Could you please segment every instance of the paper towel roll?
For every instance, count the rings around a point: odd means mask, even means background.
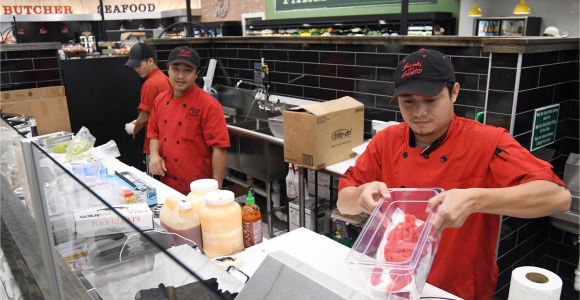
[[[513,270],[511,278],[508,300],[559,300],[562,287],[562,282],[561,278],[552,272],[541,268],[530,266],[523,266]]]

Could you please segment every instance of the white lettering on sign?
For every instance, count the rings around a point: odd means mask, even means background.
[[[328,0],[284,0],[282,4],[285,5],[301,4],[310,3],[321,2],[325,2]]]
[[[73,14],[72,7],[70,6],[52,6],[30,5],[23,6],[15,5],[2,5],[2,14],[11,15],[15,15],[48,14]]]
[[[146,4],[133,4],[111,5],[103,5],[104,13],[110,14],[113,13],[125,13],[129,12],[133,13],[138,12],[152,12],[156,10],[156,5],[152,3]],[[97,8],[98,13],[101,13],[101,8],[99,5]]]

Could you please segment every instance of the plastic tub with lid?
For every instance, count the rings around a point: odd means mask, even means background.
[[[205,204],[205,201],[203,197],[208,193],[214,191],[218,190],[218,181],[213,179],[199,179],[191,182],[190,187],[190,192],[185,199],[192,204],[193,210],[200,215],[201,209]]]
[[[235,196],[233,192],[224,190],[208,192],[204,197],[205,201],[205,205],[201,211],[201,220],[202,236],[205,254],[211,258],[233,254],[242,251],[244,248],[243,240],[242,219],[241,207],[238,203],[234,201]]]
[[[429,199],[442,191],[441,189],[390,189],[392,200],[388,201],[380,200],[376,208],[372,213],[348,255],[346,262],[350,264],[362,274],[374,297],[378,299],[419,299],[422,290],[438,247],[438,237],[435,237],[431,222],[433,214],[425,212]]]

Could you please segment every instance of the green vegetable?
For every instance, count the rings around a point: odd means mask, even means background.
[[[65,142],[54,145],[51,149],[51,151],[54,153],[65,153],[67,149],[68,143],[69,142]]]

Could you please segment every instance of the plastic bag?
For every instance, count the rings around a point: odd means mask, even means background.
[[[69,144],[67,148],[66,155],[66,160],[71,161],[77,159],[81,157],[89,150],[93,147],[96,140],[95,136],[92,136],[90,132],[87,128],[83,126],[79,131],[73,138]]]
[[[94,148],[90,150],[90,156],[95,159],[97,160],[109,158],[113,157],[117,157],[121,156],[120,152],[116,143],[114,140],[111,140],[105,144],[102,145]]]

